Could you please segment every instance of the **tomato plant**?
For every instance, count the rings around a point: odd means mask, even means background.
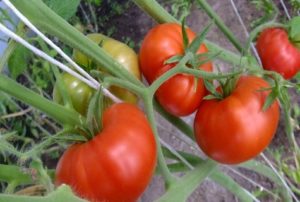
[[[165,64],[165,61],[174,56],[184,54],[184,45],[181,27],[179,24],[171,23],[167,23],[158,25],[148,32],[142,43],[140,51],[140,64],[142,72],[146,79],[150,84],[161,75],[176,65],[177,64]],[[177,116],[185,116],[194,112],[199,105],[206,92],[203,81],[202,79],[198,79],[196,87],[195,84],[195,78],[193,75],[177,74],[162,84],[156,93],[156,97],[160,104],[170,113]],[[196,36],[194,32],[188,28],[186,30],[189,42],[191,42]],[[212,71],[212,64],[209,62],[198,67],[207,71]],[[205,45],[201,44],[197,52],[198,53],[205,53],[208,51]]]
[[[76,111],[83,115],[86,115],[89,103],[92,96],[95,91],[93,89],[83,82],[75,77],[67,73],[65,73],[61,75],[61,76],[66,88],[66,90],[69,94],[72,105]],[[53,94],[53,99],[58,103],[62,104],[63,100],[61,95],[58,89],[57,82],[54,87]]]
[[[259,154],[270,142],[273,136],[276,131],[279,119],[279,106],[277,101],[272,104],[267,110],[263,111],[263,107],[269,92],[265,89],[270,87],[268,83],[261,78],[253,76],[243,76],[238,81],[230,95],[221,100],[214,99],[210,100],[204,100],[201,104],[197,112],[194,123],[195,135],[198,144],[203,151],[211,158],[219,162],[227,164],[234,164],[243,162],[252,158]]]
[[[144,114],[135,105],[123,103],[113,105],[104,111],[103,120],[103,129],[91,141],[81,144],[75,144],[67,149],[59,161],[56,171],[56,185],[64,183],[70,185],[77,194],[84,198],[94,201],[135,201],[141,194],[149,183],[155,168],[156,162],[156,144],[152,131]]]
[[[129,47],[125,44],[121,42],[105,36],[101,34],[97,33],[93,33],[86,36],[94,42],[98,44],[113,58],[119,63],[127,70],[137,79],[141,80],[141,75],[138,62],[138,57],[134,50]],[[103,68],[99,65],[96,64],[88,57],[75,49],[73,53],[73,57],[75,61],[86,69],[95,69],[103,71]],[[130,92],[122,88],[113,86],[110,89],[112,93],[121,99],[127,102],[132,103],[137,103],[137,97]]]
[[[289,79],[293,77],[300,69],[300,51],[289,39],[288,32],[281,28],[267,28],[259,35],[256,46],[263,65],[264,69],[271,70],[277,72],[282,75],[285,79]]]

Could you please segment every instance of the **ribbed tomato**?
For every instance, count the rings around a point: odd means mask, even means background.
[[[300,51],[289,39],[288,33],[284,29],[280,28],[267,28],[259,35],[256,46],[263,65],[264,69],[271,70],[277,72],[282,75],[285,79],[289,79],[293,77],[300,69]]]
[[[263,111],[263,106],[270,91],[262,90],[270,87],[268,83],[261,78],[253,76],[243,76],[238,81],[235,88],[230,95],[222,100],[212,99],[214,100],[204,100],[201,104],[197,112],[194,123],[195,135],[198,144],[203,151],[206,154],[213,159],[221,163],[230,164],[235,164],[243,162],[256,156],[267,147],[276,131],[279,119],[279,105],[277,101],[272,104],[266,111]]]
[[[81,197],[94,202],[106,201],[115,202],[135,202],[145,189],[150,181],[154,171],[156,163],[156,143],[148,122],[144,114],[135,105],[123,103],[121,104],[115,104],[105,110],[103,117],[103,129],[91,140],[85,143],[75,144],[68,148],[60,159],[56,171],[56,186],[64,183],[70,185],[75,192]]]

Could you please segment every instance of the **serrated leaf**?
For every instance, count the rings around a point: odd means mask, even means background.
[[[28,61],[29,60],[31,56],[31,52],[25,47],[21,45],[17,45],[14,52],[13,53],[10,57],[8,61],[8,67],[11,77],[15,79],[21,74],[22,74],[27,67]]]
[[[164,65],[169,64],[175,63],[180,61],[181,60],[183,56],[181,55],[176,55],[170,58],[165,61],[164,60]]]
[[[70,187],[66,185],[61,185],[61,186],[56,189],[56,190],[48,195],[43,197],[37,196],[26,196],[14,195],[4,194],[0,194],[0,202],[88,202],[74,195]]]
[[[73,16],[74,16],[80,3],[80,0],[43,0],[46,5],[50,8],[56,13],[66,20],[68,20]]]
[[[193,53],[196,53],[198,50],[200,46],[203,42],[213,23],[210,23],[210,24],[206,26],[202,32],[194,39],[187,49],[187,51],[189,51]]]
[[[184,49],[186,49],[188,47],[189,41],[185,26],[185,17],[182,22],[181,29],[182,29],[182,33],[183,41]]]

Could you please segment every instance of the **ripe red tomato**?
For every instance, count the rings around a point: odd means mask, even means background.
[[[277,101],[272,104],[266,111],[262,109],[267,96],[271,92],[267,91],[260,91],[264,88],[270,88],[269,84],[261,78],[253,76],[244,76],[239,79],[235,88],[230,95],[222,100],[204,100],[201,104],[197,112],[194,123],[195,136],[198,144],[203,151],[206,154],[213,159],[221,163],[228,164],[235,164],[243,162],[256,156],[267,147],[276,131],[279,119],[279,105]]]
[[[180,24],[170,23],[158,25],[148,32],[141,46],[140,53],[140,65],[142,72],[146,79],[150,84],[157,78],[164,73],[175,66],[177,64],[164,64],[165,61],[175,55],[184,55],[184,50],[182,33]],[[195,90],[194,76],[183,74],[177,74],[165,82],[156,92],[156,97],[160,104],[170,113],[177,116],[185,116],[190,114],[196,110],[205,95],[206,90],[202,79],[198,79],[197,87]],[[198,67],[207,71],[212,71],[212,63],[207,63]],[[196,37],[195,33],[189,29],[186,29],[189,41],[190,42]],[[208,51],[205,45],[201,44],[197,53],[204,53]]]
[[[263,65],[264,69],[271,70],[277,72],[282,75],[285,79],[289,79],[293,77],[300,69],[300,50],[294,45],[289,41],[289,37],[287,33],[284,29],[280,28],[270,28],[266,29],[259,35],[256,46]]]
[[[151,129],[147,120],[142,111],[132,104],[123,103],[121,104],[115,104],[105,110],[103,117],[103,130],[90,141],[82,144],[75,144],[67,149],[59,161],[56,171],[56,186],[64,183],[70,185],[75,192],[80,196],[93,202],[100,201],[120,202],[121,201],[127,202],[136,201],[145,189],[152,177],[156,163],[156,143]]]

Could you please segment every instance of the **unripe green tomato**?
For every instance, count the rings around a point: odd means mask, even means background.
[[[138,62],[138,57],[134,50],[129,47],[125,44],[121,42],[105,36],[101,34],[97,33],[89,34],[88,33],[87,37],[96,43],[100,45],[103,49],[107,53],[118,62],[136,78],[141,80],[141,75]],[[136,104],[138,100],[136,96],[132,93],[126,90],[119,87],[112,86],[109,90],[115,95],[124,101],[130,103]],[[73,58],[75,62],[76,62],[84,68],[89,70],[92,63],[93,64],[92,60],[82,53],[76,50],[74,50],[73,54]],[[99,64],[96,69],[101,71],[102,69]]]
[[[67,73],[62,73],[61,78],[63,81],[65,85],[66,90],[69,94],[70,99],[73,106],[75,110],[84,116],[86,115],[90,100],[92,96],[95,91],[90,87],[86,84],[75,77]],[[63,99],[58,89],[58,84],[56,83],[54,87],[53,94],[53,100],[59,104],[63,104]]]

